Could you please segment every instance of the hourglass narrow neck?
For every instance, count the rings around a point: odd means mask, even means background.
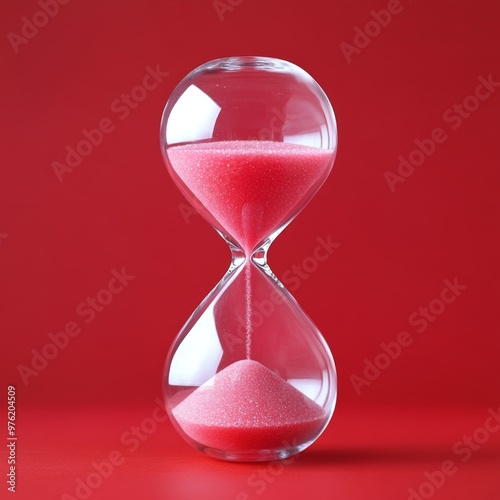
[[[267,254],[270,244],[270,242],[263,246],[262,246],[254,250],[251,254],[251,261],[258,265],[260,267],[267,267]]]
[[[238,267],[244,264],[247,259],[247,258],[244,251],[239,247],[233,244],[226,239],[226,242],[228,242],[230,248],[231,254],[231,268],[229,269],[233,269]]]
[[[270,239],[265,241],[267,242],[252,250],[247,249],[245,250],[234,244],[226,239],[226,241],[229,245],[231,253],[231,267],[234,268],[238,267],[247,262],[251,261],[259,267],[267,267],[267,253],[271,243]]]

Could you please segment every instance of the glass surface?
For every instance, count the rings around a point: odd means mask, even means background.
[[[174,341],[166,360],[163,385],[167,411],[178,432],[195,448],[211,456],[227,460],[254,461],[284,458],[304,449],[317,439],[328,423],[334,411],[337,389],[335,365],[330,351],[320,332],[268,267],[266,257],[269,245],[307,203],[325,181],[334,163],[337,146],[336,122],[330,103],[318,84],[299,67],[282,60],[260,57],[231,57],[208,62],[187,75],[176,88],[167,103],[162,118],[160,136],[163,158],[173,180],[190,203],[225,239],[232,251],[232,262],[225,276],[193,313]]]

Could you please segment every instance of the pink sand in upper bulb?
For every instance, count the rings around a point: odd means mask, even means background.
[[[265,238],[286,221],[308,193],[324,181],[330,169],[335,151],[301,145],[268,141],[222,141],[169,147],[168,158],[174,170],[194,195],[215,218],[225,231],[231,235],[242,247],[245,251],[250,251]]]
[[[224,369],[198,388],[173,409],[173,414],[180,426],[189,437],[206,446],[221,450],[246,451],[284,447],[288,443],[303,443],[315,437],[325,421],[327,415],[324,409],[259,362],[251,360],[242,360],[234,363]]]

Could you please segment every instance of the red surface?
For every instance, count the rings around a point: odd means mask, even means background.
[[[78,485],[87,482],[94,486],[89,497],[93,500],[123,498],[211,500],[292,499],[314,498],[319,500],[340,499],[393,500],[408,499],[410,488],[428,490],[429,474],[438,485],[432,498],[494,500],[499,498],[498,476],[500,445],[500,432],[492,433],[484,444],[471,443],[475,450],[463,442],[483,426],[488,417],[487,411],[455,409],[445,410],[404,409],[400,407],[352,408],[340,407],[331,424],[319,440],[303,453],[281,462],[251,464],[225,462],[209,458],[193,450],[172,429],[164,413],[155,412],[156,402],[147,406],[132,408],[116,406],[98,409],[57,407],[47,410],[31,410],[18,418],[23,429],[21,473],[19,477],[20,493],[4,498],[41,499],[62,499],[65,493],[74,497],[86,491],[84,487],[77,491]],[[435,472],[442,469],[443,463],[452,461],[455,472],[442,478]],[[117,465],[103,463],[111,460]],[[160,423],[153,425],[153,417]]]
[[[240,491],[256,498],[330,498],[403,499],[445,460],[462,460],[452,452],[454,443],[484,424],[488,408],[498,408],[500,371],[498,360],[499,204],[499,134],[498,1],[325,1],[293,4],[278,1],[248,0],[217,3],[186,1],[69,1],[41,28],[29,28],[30,20],[45,24],[38,2],[5,0],[0,7],[2,74],[0,91],[2,160],[0,190],[1,342],[2,416],[8,383],[17,387],[19,477],[17,499],[57,498],[75,489],[75,478],[90,474],[93,460],[102,460],[118,448],[127,460],[90,498],[236,498]],[[193,452],[165,423],[131,454],[119,437],[153,413],[168,347],[188,316],[224,273],[230,261],[225,244],[201,218],[192,214],[164,168],[157,139],[162,108],[175,85],[193,68],[213,58],[236,54],[268,55],[290,60],[307,70],[324,88],[335,110],[339,129],[339,150],[335,166],[324,187],[270,248],[269,263],[328,339],[339,370],[339,407],[326,434],[261,492],[255,485],[261,466],[216,463]],[[498,431],[432,495],[434,499],[499,498]],[[319,239],[337,244],[327,260],[314,259]],[[5,474],[6,448],[2,449],[0,471]]]

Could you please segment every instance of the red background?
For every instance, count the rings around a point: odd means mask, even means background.
[[[499,87],[454,130],[442,115],[475,92],[480,75],[500,82],[498,20],[500,12],[497,1],[401,1],[402,11],[347,62],[339,44],[354,43],[355,27],[363,28],[388,2],[379,0],[293,3],[281,1],[242,0],[219,16],[212,1],[73,1],[59,7],[59,12],[27,42],[14,47],[7,34],[21,35],[24,15],[30,20],[41,8],[37,2],[5,0],[0,11],[2,143],[0,239],[2,352],[1,370],[2,386],[16,385],[18,425],[18,498],[60,498],[63,493],[75,494],[75,478],[89,475],[92,461],[105,459],[113,449],[122,449],[127,460],[90,498],[236,498],[241,491],[251,498],[303,498],[315,491],[314,498],[403,498],[445,459],[460,460],[452,452],[454,443],[477,429],[500,403],[498,312]],[[244,54],[273,56],[291,61],[306,69],[326,91],[337,115],[340,148],[334,170],[320,192],[273,245],[268,261],[279,278],[312,254],[318,237],[330,238],[341,246],[292,292],[331,344],[340,377],[337,412],[323,438],[259,490],[247,478],[264,466],[217,463],[192,451],[165,422],[133,454],[119,447],[121,433],[151,416],[161,389],[161,373],[170,343],[189,315],[225,272],[230,255],[222,239],[199,216],[182,214],[186,205],[163,166],[158,140],[159,119],[172,88],[193,68],[213,58]],[[499,467],[500,432],[491,434],[483,447],[433,494],[435,498],[500,498]],[[399,154],[406,157],[439,126],[448,138],[392,192],[383,173],[397,170]],[[77,147],[84,129],[91,130],[108,117],[115,127],[73,171],[56,176],[52,162],[64,162],[67,146]],[[373,362],[385,343],[395,340],[400,331],[409,331],[414,342],[374,380],[356,391],[351,376],[363,376],[365,358]],[[23,383],[18,366],[31,366],[32,349],[39,351],[72,320],[82,329],[48,365]],[[108,285],[113,268],[136,277],[88,324],[77,312],[78,305]],[[421,334],[408,321],[411,314],[440,296],[444,279],[468,286]],[[169,75],[124,117],[111,103],[142,83],[149,65]]]

